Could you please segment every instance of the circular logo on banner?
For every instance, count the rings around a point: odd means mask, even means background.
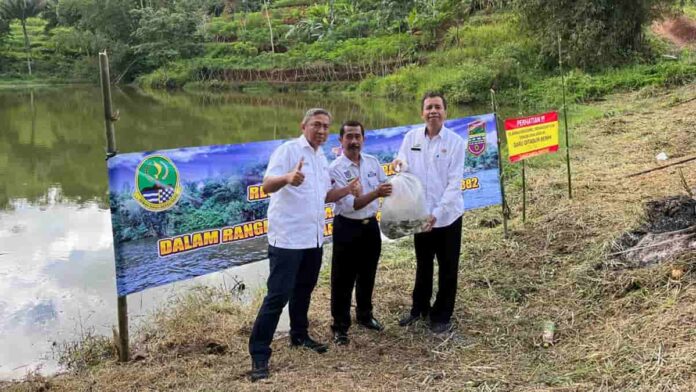
[[[135,177],[136,190],[133,195],[136,201],[145,209],[156,212],[168,209],[174,205],[178,200],[182,192],[182,189],[179,182],[179,174],[177,168],[170,159],[160,155],[155,155],[144,158],[138,166]]]

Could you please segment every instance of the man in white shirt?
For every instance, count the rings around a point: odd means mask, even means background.
[[[442,333],[451,330],[450,322],[456,296],[458,267],[461,245],[462,218],[464,207],[461,185],[465,161],[465,142],[461,137],[444,126],[446,116],[447,104],[443,94],[431,92],[425,94],[421,102],[422,115],[426,126],[409,131],[405,136],[394,164],[396,168],[404,169],[418,177],[423,185],[429,214],[425,232],[414,235],[414,241],[417,265],[412,307],[410,312],[399,321],[400,326],[412,325],[418,318],[429,316],[431,332]],[[436,255],[439,267],[439,286],[435,301],[431,307],[434,262]]]
[[[391,193],[391,184],[386,183],[387,178],[377,158],[361,152],[364,139],[364,126],[358,121],[347,121],[341,126],[339,137],[343,152],[330,166],[330,178],[335,187],[341,188],[358,178],[361,185],[361,194],[357,197],[349,195],[337,202],[333,228],[333,245],[331,279],[331,311],[333,319],[332,329],[335,343],[339,345],[349,344],[348,331],[351,324],[350,309],[352,293],[355,286],[356,308],[356,319],[358,323],[369,329],[380,331],[384,328],[373,316],[372,297],[378,260],[381,252],[381,237],[376,215],[379,208],[379,197],[388,197]]]
[[[327,346],[313,340],[308,333],[308,311],[312,292],[316,284],[321,265],[324,237],[325,203],[335,201],[351,193],[358,194],[359,183],[357,179],[342,187],[332,189],[328,172],[328,162],[320,146],[326,141],[332,115],[324,109],[309,109],[301,123],[302,135],[281,145],[272,153],[262,184],[264,191],[271,194],[268,212],[269,227],[268,231],[270,272],[267,283],[268,291],[259,310],[249,341],[249,349],[252,360],[251,381],[269,377],[268,362],[272,351],[270,347],[282,310],[289,300],[290,332],[290,342],[292,347],[304,347],[319,353],[327,352]]]

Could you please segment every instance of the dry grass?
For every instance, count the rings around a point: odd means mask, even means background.
[[[411,240],[384,246],[375,295],[375,313],[387,326],[381,334],[354,327],[351,331],[352,343],[346,348],[332,346],[325,356],[287,348],[286,339],[275,340],[271,379],[254,385],[244,378],[249,366],[247,341],[259,299],[247,307],[236,301],[233,294],[201,289],[181,299],[166,313],[154,317],[149,329],[138,334],[134,350],[144,358],[124,365],[108,360],[80,371],[47,378],[34,375],[22,383],[5,385],[9,390],[94,391],[214,390],[323,391],[463,391],[691,391],[696,390],[696,257],[692,251],[649,268],[622,269],[610,268],[607,256],[614,238],[640,225],[644,201],[684,192],[676,167],[629,179],[625,175],[657,165],[653,156],[662,151],[674,158],[696,154],[696,100],[696,85],[665,92],[651,92],[647,98],[639,93],[616,96],[594,109],[607,115],[574,128],[575,146],[573,152],[574,200],[567,199],[561,154],[529,170],[530,201],[527,224],[520,223],[518,190],[510,189],[511,203],[515,208],[510,239],[502,239],[502,226],[492,229],[477,227],[477,221],[497,217],[498,208],[466,214],[455,321],[457,329],[444,336],[432,336],[422,324],[402,330],[395,321],[409,306],[415,266]],[[312,335],[323,341],[330,340],[329,289],[327,273],[323,272],[310,309]],[[557,344],[548,349],[540,346],[543,321],[552,319],[557,325]],[[686,274],[679,280],[670,279],[671,264],[685,266]],[[696,184],[694,163],[682,169],[687,183]]]

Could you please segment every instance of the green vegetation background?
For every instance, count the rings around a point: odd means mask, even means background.
[[[97,52],[108,49],[114,82],[134,82],[153,88],[244,88],[261,85],[280,90],[297,89],[337,90],[396,99],[412,99],[431,89],[444,91],[453,103],[480,103],[488,101],[490,88],[500,91],[500,100],[538,106],[557,106],[560,89],[558,58],[558,37],[562,42],[571,102],[597,99],[612,91],[687,83],[696,77],[696,63],[690,50],[679,50],[650,33],[649,25],[659,17],[696,14],[695,0],[546,1],[542,0],[310,0],[194,0],[183,2],[171,0],[0,0],[0,82],[17,84],[35,81],[98,81]],[[23,18],[17,9],[31,6],[33,17]],[[32,77],[27,74],[27,57],[31,55]],[[22,21],[26,24],[27,42],[23,34]]]

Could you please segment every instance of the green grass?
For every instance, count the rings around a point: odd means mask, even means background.
[[[696,19],[696,5],[686,5],[683,9],[684,14],[693,19]]]
[[[428,55],[427,65],[401,69],[391,75],[382,78],[374,77],[363,81],[357,89],[365,94],[395,98],[416,98],[429,89],[443,91],[449,98],[451,102],[463,104],[488,101],[490,87],[494,87],[498,90],[517,86],[518,75],[524,73],[529,77],[535,73],[536,47],[519,29],[516,15],[509,13],[473,16],[464,26],[450,28],[441,49]]]
[[[138,79],[140,85],[152,87],[180,87],[192,82],[208,82],[200,78],[206,71],[245,70],[251,71],[288,70],[322,68],[328,66],[343,66],[347,64],[363,65],[376,64],[403,57],[407,62],[415,59],[417,51],[415,39],[407,34],[380,37],[356,38],[340,41],[320,41],[310,44],[298,44],[286,53],[258,52],[253,46],[243,42],[206,44],[206,57],[199,57],[187,60],[178,60]]]
[[[583,102],[595,100],[614,92],[638,90],[649,86],[670,87],[688,84],[696,80],[696,63],[689,60],[664,61],[653,64],[640,64],[596,74],[589,74],[576,70],[569,72],[566,77],[567,97],[568,102]],[[555,76],[533,83],[524,93],[525,104],[557,107],[562,104],[561,76]]]
[[[314,2],[316,1],[308,0],[276,0],[269,6],[272,8],[298,7],[303,6],[310,6],[316,3]]]
[[[562,102],[561,79],[557,71],[542,69],[538,55],[538,46],[519,30],[516,15],[509,13],[474,16],[464,27],[451,27],[446,36],[441,50],[428,55],[426,65],[403,68],[388,76],[368,78],[360,83],[357,90],[363,94],[393,98],[416,99],[426,91],[437,90],[446,94],[452,103],[467,104],[488,102],[491,87],[498,91],[500,101],[505,104],[547,108],[560,107]],[[657,57],[653,61],[595,73],[588,73],[578,70],[567,71],[566,82],[569,102],[584,102],[599,99],[612,92],[637,90],[649,86],[673,86],[686,84],[696,80],[696,64],[690,51],[683,51],[677,61]],[[650,35],[651,45],[656,53],[663,53],[673,49],[666,43]]]

